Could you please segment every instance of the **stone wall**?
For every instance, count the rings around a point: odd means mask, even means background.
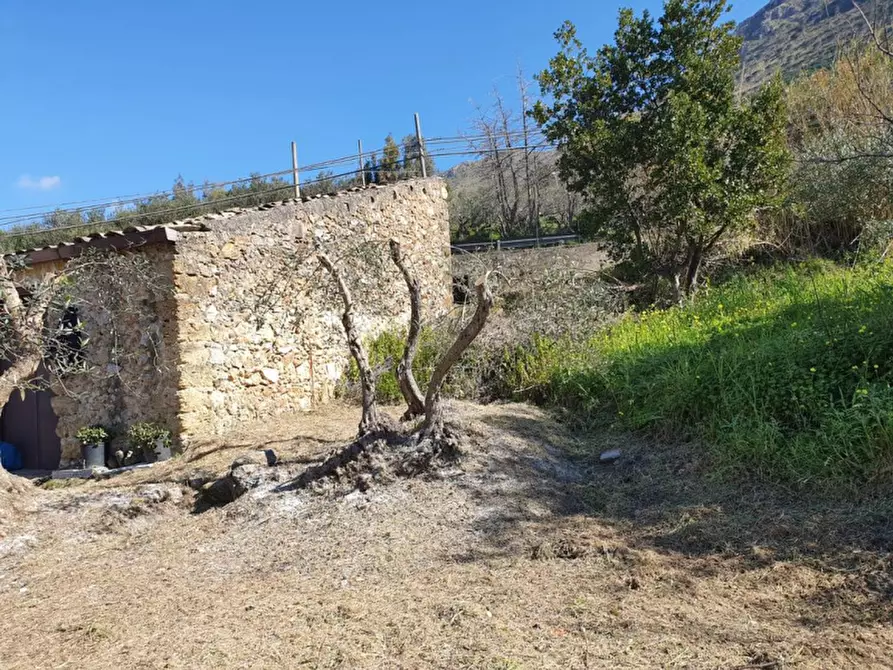
[[[78,306],[79,316],[87,342],[83,373],[66,376],[54,383],[52,406],[59,420],[57,430],[61,443],[63,465],[81,458],[80,444],[74,435],[82,426],[101,425],[114,430],[121,439],[131,425],[140,421],[158,422],[173,431],[178,429],[176,386],[176,331],[172,271],[173,245],[149,245],[136,251],[117,254],[101,272],[92,272],[72,288],[71,302]],[[52,270],[47,263],[40,270]]]
[[[341,322],[342,305],[330,277],[319,266],[315,250],[325,251],[343,273],[354,294],[357,321],[367,337],[391,325],[406,326],[410,304],[403,280],[389,258],[387,244],[392,237],[400,241],[409,265],[422,284],[425,318],[437,317],[452,306],[448,219],[445,184],[437,178],[364,189],[302,201],[290,201],[203,217],[170,237],[175,243],[149,244],[118,254],[120,271],[102,281],[78,284],[75,295],[88,344],[84,350],[86,372],[67,376],[53,386],[63,466],[80,458],[80,445],[74,436],[80,427],[101,424],[123,434],[134,422],[151,421],[165,425],[184,442],[219,434],[245,422],[306,409],[330,399],[350,362]],[[28,272],[36,276],[60,269],[62,261],[36,265]]]
[[[408,293],[401,277],[387,256],[387,240],[397,238],[422,286],[426,318],[444,313],[451,305],[449,230],[445,185],[439,178],[357,190],[307,201],[292,201],[213,216],[204,232],[184,233],[177,243],[172,272],[177,302],[178,399],[181,437],[185,442],[227,430],[241,423],[305,409],[329,399],[348,365],[348,352],[340,321],[342,308],[329,277],[320,267],[314,249],[323,249],[344,273],[355,296],[358,321],[368,336],[392,324],[404,325],[408,319]]]

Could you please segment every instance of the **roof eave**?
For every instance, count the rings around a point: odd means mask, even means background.
[[[179,232],[171,227],[159,226],[143,230],[133,230],[126,232],[113,231],[79,238],[73,241],[39,249],[34,249],[14,254],[23,257],[28,265],[34,265],[62,260],[68,260],[81,255],[86,248],[102,250],[113,250],[117,251],[134,249],[153,244],[175,243],[179,238]]]

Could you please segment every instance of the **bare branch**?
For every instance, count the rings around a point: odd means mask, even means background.
[[[893,58],[893,51],[892,51],[883,45],[878,35],[874,25],[868,18],[859,3],[855,0],[853,0],[853,4],[861,16],[869,30],[876,47],[879,51],[889,57]]]
[[[853,63],[851,59],[846,57],[855,76],[855,80],[859,93],[862,97],[874,110],[882,120],[888,124],[893,125],[893,120],[880,106],[865,88],[858,63]]]

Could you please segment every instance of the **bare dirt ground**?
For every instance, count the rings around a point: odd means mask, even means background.
[[[339,497],[309,492],[276,493],[262,486],[227,507],[195,512],[191,492],[175,483],[197,467],[221,471],[245,449],[272,446],[284,457],[283,479],[352,436],[358,410],[338,406],[202,446],[194,463],[182,459],[116,479],[44,492],[7,520],[0,543],[0,668],[478,668],[494,670],[553,668],[893,668],[893,530],[889,502],[820,502],[759,487],[728,487],[706,478],[695,447],[667,447],[625,436],[576,436],[538,410],[524,405],[456,406],[472,433],[462,465],[427,480],[404,480]],[[619,445],[624,455],[615,466],[599,466],[591,455]]]

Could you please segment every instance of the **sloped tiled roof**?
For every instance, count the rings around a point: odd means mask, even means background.
[[[270,202],[255,206],[234,208],[151,226],[128,226],[116,229],[91,233],[75,237],[71,240],[50,245],[14,250],[6,254],[26,254],[32,264],[71,257],[76,254],[78,249],[86,245],[102,248],[126,248],[141,244],[176,240],[178,232],[191,232],[207,230],[211,221],[231,218],[249,212],[265,211],[286,205],[338,197],[363,191],[382,189],[421,180],[414,179],[399,182],[385,186],[374,184],[363,187],[355,187],[336,192]]]

